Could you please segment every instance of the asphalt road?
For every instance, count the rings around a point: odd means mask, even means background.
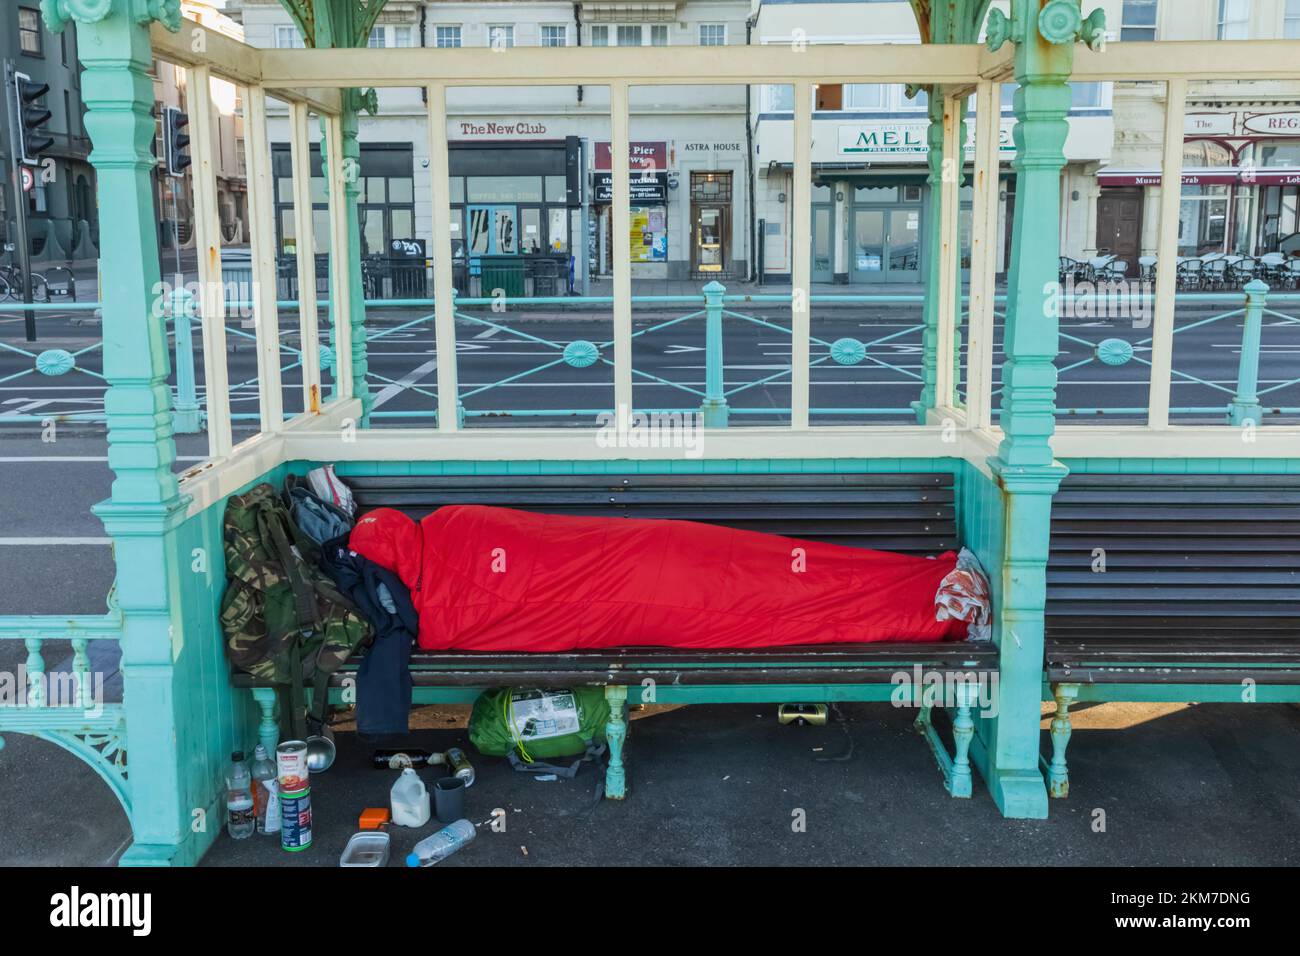
[[[595,413],[612,405],[612,323],[607,305],[563,312],[517,309],[499,315],[482,309],[457,325],[460,390],[470,427],[526,423],[592,425]],[[908,405],[919,396],[921,364],[920,304],[813,304],[811,396],[814,421],[829,423],[905,423]],[[1072,421],[1139,421],[1147,400],[1150,352],[1148,319],[1065,317],[1061,321],[1058,403]],[[436,355],[431,315],[417,310],[371,308],[368,359],[378,427],[429,423],[436,403]],[[734,310],[754,321],[730,315],[724,319],[725,386],[735,425],[788,421],[789,307],[757,302]],[[1217,423],[1236,386],[1242,333],[1242,316],[1205,321],[1236,307],[1229,303],[1182,303],[1177,309],[1172,397],[1175,421]],[[638,408],[697,409],[704,386],[704,323],[701,317],[673,323],[687,308],[669,312],[639,308],[634,316],[634,397]],[[99,353],[94,349],[77,357],[78,369],[54,378],[31,372],[32,359],[9,350],[0,351],[0,428],[13,428],[16,416],[36,421],[59,414],[102,413],[103,382],[80,370],[102,371]],[[1266,423],[1300,420],[1300,383],[1286,384],[1300,376],[1300,322],[1266,315],[1258,384],[1269,411]],[[227,323],[227,366],[236,425],[256,419],[256,358],[250,329],[235,318]],[[98,324],[88,317],[54,313],[40,318],[40,342],[29,351],[83,349],[97,341]],[[302,409],[296,315],[281,315],[286,412]],[[829,343],[850,337],[868,345],[866,361],[842,367],[828,358]],[[582,339],[596,344],[603,359],[585,368],[573,368],[561,359],[564,346]],[[1107,339],[1122,339],[1132,345],[1133,359],[1115,367],[1097,359],[1095,345]],[[0,315],[0,341],[22,347],[20,315]],[[1000,324],[994,342],[994,388],[999,388],[1002,353]],[[201,348],[196,347],[195,366],[200,396],[204,387]],[[1300,316],[1300,305],[1282,305],[1281,310]]]

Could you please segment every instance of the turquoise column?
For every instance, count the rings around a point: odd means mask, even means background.
[[[705,381],[705,397],[701,405],[701,414],[704,427],[715,428],[724,428],[728,426],[729,412],[725,395],[722,314],[724,307],[725,287],[714,279],[704,287],[706,330]]]
[[[1229,424],[1240,426],[1249,421],[1258,426],[1262,419],[1263,411],[1258,394],[1259,361],[1262,338],[1262,319],[1269,288],[1263,281],[1256,279],[1245,285],[1246,300],[1241,351],[1236,389],[1228,410]]]
[[[192,863],[207,844],[193,830],[191,808],[215,812],[214,780],[192,780],[197,755],[189,751],[184,714],[186,706],[175,664],[182,638],[174,595],[178,569],[177,527],[184,517],[188,499],[180,494],[172,466],[175,458],[165,319],[154,309],[159,266],[150,173],[156,163],[151,151],[155,130],[149,22],[157,18],[174,31],[180,25],[178,2],[49,0],[41,5],[49,29],[57,34],[73,19],[77,22],[88,135],[92,139],[101,222],[112,223],[113,241],[102,244],[104,374],[109,385],[105,399],[108,433],[108,463],[114,474],[110,499],[94,507],[113,543],[117,570],[116,591],[124,622],[121,663],[134,843],[121,860],[125,864]]]
[[[1082,20],[1078,0],[1014,0],[1010,19],[994,9],[989,18],[989,45],[997,50],[1008,38],[1015,43],[1015,77],[1019,85],[1014,98],[1017,195],[1009,270],[1001,419],[1004,438],[990,466],[1002,491],[1005,515],[1002,602],[993,633],[1000,650],[998,715],[979,721],[977,746],[973,750],[997,804],[1006,816],[1039,818],[1047,816],[1047,791],[1039,765],[1046,578],[1052,498],[1068,469],[1055,460],[1050,443],[1055,425],[1056,355],[1058,351],[1058,320],[1052,304],[1057,282],[1060,183],[1071,98],[1068,80],[1072,70],[1074,42],[1081,37],[1095,43],[1105,26],[1099,15]]]
[[[360,110],[377,113],[377,93],[350,88],[341,91],[342,107],[340,114],[342,161],[351,167],[353,174],[345,176],[345,198],[348,246],[345,258],[349,268],[352,368],[352,395],[362,402],[362,425],[368,424],[373,401],[367,378],[368,366],[365,321],[365,291],[362,278],[359,203],[361,186],[358,120]],[[383,7],[381,2],[364,7],[352,0],[281,0],[293,18],[308,45],[319,49],[362,47],[366,45],[372,27]],[[349,344],[337,342],[336,326],[331,322],[331,346],[336,350]],[[310,23],[315,30],[305,29]]]
[[[359,201],[361,187],[360,162],[360,145],[358,139],[359,109],[364,98],[359,89],[343,90],[344,106],[341,115],[342,147],[344,162],[351,160],[359,174],[347,178],[345,185],[346,206],[348,213],[348,261],[351,274],[349,283],[351,303],[352,395],[362,402],[362,424],[368,424],[374,398],[369,389],[367,376],[368,368],[365,316],[365,290],[362,276]],[[369,96],[375,97],[373,89]]]

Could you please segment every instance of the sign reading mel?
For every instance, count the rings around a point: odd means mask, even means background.
[[[910,158],[926,155],[929,151],[927,139],[928,122],[885,122],[839,126],[838,131],[838,152],[844,156],[896,156]],[[1000,131],[1000,150],[1005,153],[1014,153],[1011,131],[1015,121],[1003,122]],[[966,150],[974,150],[974,135],[973,124],[968,124]]]

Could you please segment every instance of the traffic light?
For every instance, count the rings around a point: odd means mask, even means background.
[[[17,121],[14,127],[17,133],[16,154],[19,162],[30,165],[39,165],[39,154],[53,146],[54,139],[40,127],[50,119],[53,114],[38,103],[49,90],[48,84],[34,82],[28,75],[14,71],[12,77],[11,96]]]
[[[165,155],[165,171],[170,176],[183,176],[185,169],[191,165],[192,159],[187,151],[191,138],[182,131],[189,125],[189,116],[176,107],[166,107],[163,116],[163,132]]]

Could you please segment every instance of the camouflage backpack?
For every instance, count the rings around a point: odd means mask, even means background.
[[[373,640],[372,627],[318,566],[319,548],[296,527],[272,485],[263,482],[244,494],[231,496],[226,505],[223,535],[227,585],[219,613],[228,657],[237,668],[287,690],[288,701],[280,700],[283,730],[299,740],[305,735],[303,681],[312,681],[314,690],[310,732],[319,733],[325,719],[329,678],[357,649]]]

